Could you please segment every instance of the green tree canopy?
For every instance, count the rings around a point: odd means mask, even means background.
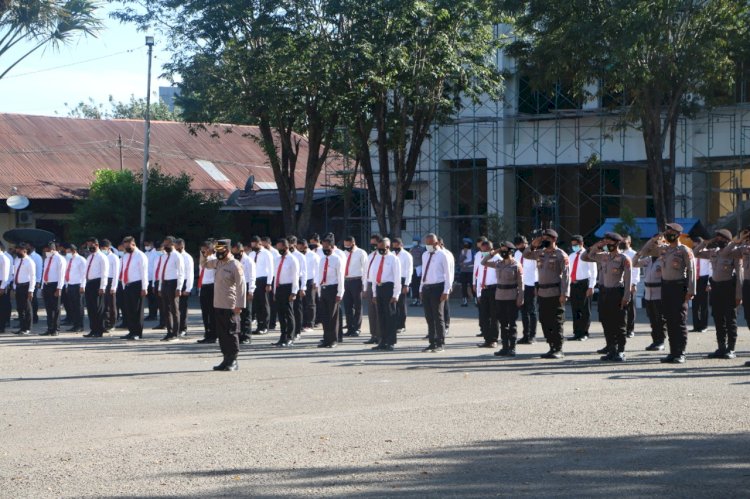
[[[103,103],[97,103],[93,98],[89,98],[87,102],[81,101],[76,106],[69,106],[65,103],[68,117],[90,119],[145,119],[146,101],[144,98],[136,98],[131,94],[129,102],[115,101],[114,97],[110,95],[108,101],[110,109],[106,109]],[[163,101],[159,101],[150,105],[150,119],[156,121],[179,121],[179,113],[171,111]]]

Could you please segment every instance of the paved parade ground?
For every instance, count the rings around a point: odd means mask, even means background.
[[[703,355],[715,349],[714,331],[690,335],[686,365],[660,365],[660,354],[642,351],[651,342],[643,316],[629,345],[625,364],[601,363],[593,352],[605,343],[597,322],[589,342],[567,342],[564,361],[539,360],[547,345],[519,345],[517,359],[503,360],[476,346],[476,319],[455,317],[477,313],[456,305],[445,353],[421,354],[426,327],[419,308],[410,308],[412,316],[395,352],[370,352],[357,337],[333,350],[316,349],[321,331],[305,336],[294,348],[281,350],[269,346],[275,335],[255,337],[253,346],[243,346],[239,372],[212,372],[211,367],[220,361],[217,345],[199,345],[198,310],[191,310],[191,337],[176,343],[158,342],[163,332],[146,330],[146,341],[126,342],[110,337],[92,340],[68,333],[52,338],[0,335],[0,496],[6,498],[72,497],[251,497],[348,496],[387,497],[612,497],[616,495],[662,497],[747,497],[750,493],[750,369],[743,366],[750,357],[750,335],[742,319],[737,360],[705,360]]]

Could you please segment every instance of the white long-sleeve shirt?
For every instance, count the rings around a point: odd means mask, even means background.
[[[480,264],[480,268],[475,269],[473,283],[476,288],[477,297],[481,297],[483,291],[483,287],[495,285],[498,283],[497,278],[497,270]],[[495,255],[488,261],[493,262],[501,260],[500,255]],[[480,263],[485,254],[486,253],[479,252],[478,255]]]
[[[185,280],[184,279],[185,287],[185,292],[191,293],[194,286],[194,281],[195,277],[194,272],[194,258],[186,251],[180,252],[177,253],[182,257],[183,261]]]
[[[256,268],[256,278],[260,278],[267,277],[267,285],[271,285],[273,281],[275,265],[274,264],[274,254],[265,248],[262,248],[257,251],[251,252],[249,256],[254,261]]]
[[[11,282],[12,270],[13,265],[12,261],[8,255],[4,252],[0,250],[0,289],[6,290]]]
[[[514,258],[521,263],[523,270],[523,286],[534,287],[538,281],[538,275],[537,262],[536,260],[524,258],[522,250],[517,250],[515,253]]]
[[[215,282],[215,269],[211,268],[207,268],[199,265],[199,276],[198,285],[199,293],[202,286],[216,283]],[[212,254],[206,258],[206,262],[207,261],[217,260],[216,256]]]
[[[87,263],[86,259],[80,255],[76,253],[68,263],[66,270],[66,285],[81,285],[85,283],[85,274]]]
[[[148,291],[148,258],[146,254],[136,248],[133,253],[125,253],[122,259],[122,266],[120,275],[120,279],[124,286],[140,281],[142,291]]]
[[[307,280],[313,280],[314,285],[317,285],[317,274],[319,269],[318,266],[320,258],[315,251],[309,250],[303,255],[305,257],[307,266]]]
[[[384,255],[378,254],[374,257],[373,264],[370,269],[368,281],[372,282],[372,292],[375,297],[378,285],[384,283],[393,283],[393,298],[398,299],[401,292],[401,265],[398,257],[392,253]]]
[[[112,284],[111,289],[116,290],[118,286],[119,282],[120,268],[120,257],[113,251],[111,250],[106,254],[108,262],[108,278],[112,280]]]
[[[640,268],[632,266],[631,271],[631,286],[636,286],[640,281]],[[630,248],[622,252],[629,257],[632,262],[637,252]],[[572,265],[571,268],[572,270]]]
[[[108,280],[107,278],[109,269],[108,268],[108,259],[101,251],[97,251],[89,255],[86,264],[86,269],[84,278],[86,282],[97,279],[101,279],[100,286],[100,290],[106,290]]]
[[[344,260],[335,254],[328,256],[324,256],[318,260],[318,271],[316,274],[316,285],[320,288],[326,286],[337,285],[337,296],[343,299],[344,291]]]
[[[295,294],[299,292],[300,287],[300,275],[299,260],[288,253],[282,257],[280,254],[275,264],[276,269],[274,273],[274,293],[278,286],[289,284],[292,284],[292,293]]]
[[[177,282],[177,291],[181,290],[185,277],[184,262],[180,254],[173,250],[172,252],[166,252],[161,256],[158,265],[159,275],[156,277],[159,282],[159,290],[163,289],[163,281],[176,280]]]
[[[251,294],[254,294],[256,287],[256,282],[257,271],[254,259],[255,258],[242,254],[241,260],[239,260],[243,268],[243,274],[244,274],[247,292]]]
[[[410,286],[413,273],[413,258],[411,254],[405,249],[401,249],[397,254],[401,267],[401,277],[404,281],[403,286]]]
[[[42,279],[42,275],[43,261],[42,257],[35,251],[33,251],[26,256],[30,257],[33,260],[35,265],[36,279],[36,283],[41,283]]]
[[[358,247],[353,247],[351,251],[347,251],[344,260],[344,274],[345,278],[353,278],[357,277],[361,278],[364,287],[367,282],[367,266],[369,262],[368,254],[365,251]]]
[[[580,249],[577,251],[569,254],[570,278],[571,283],[588,279],[588,289],[594,289],[597,283],[598,270],[596,262],[585,262],[582,258],[586,250]]]
[[[304,255],[298,251],[290,251],[286,254],[292,256],[298,260],[299,269],[300,289],[304,290],[306,286],[306,282],[308,278],[307,266],[307,262]]]
[[[65,272],[67,264],[65,257],[56,252],[44,260],[44,267],[42,275],[42,284],[52,283],[56,283],[56,288],[59,290],[63,289],[65,283],[64,280]]]
[[[449,258],[445,252],[438,250],[432,253],[426,251],[422,256],[422,261],[423,273],[420,288],[420,293],[426,285],[443,283],[443,294],[450,294],[452,286],[452,271]]]
[[[163,253],[155,249],[150,249],[146,254],[148,261],[149,270],[148,271],[148,278],[149,282],[152,282],[158,280],[156,276],[156,270],[158,265],[159,259]]]
[[[17,285],[29,283],[29,292],[33,292],[36,288],[36,265],[33,259],[27,256],[22,259],[20,258],[15,258],[14,267],[14,283]]]

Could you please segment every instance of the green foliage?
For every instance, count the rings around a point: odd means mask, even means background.
[[[110,95],[108,101],[110,106],[109,110],[105,109],[104,104],[95,102],[93,98],[89,98],[87,102],[82,101],[71,108],[66,102],[67,116],[72,118],[95,119],[145,119],[146,103],[144,98],[136,98],[131,94],[129,102],[115,101],[113,96]],[[158,102],[150,104],[150,119],[154,121],[179,121],[179,113],[170,111],[169,108],[163,101],[159,100]]]
[[[218,235],[228,235],[228,219],[218,211],[222,204],[218,198],[191,190],[191,179],[186,173],[175,177],[161,172],[157,166],[149,170],[147,214],[147,239],[158,239],[171,234],[185,239],[194,248],[210,234]],[[142,175],[127,171],[97,170],[87,198],[76,205],[72,230],[75,241],[92,235],[99,238],[107,237],[115,243],[128,235],[138,236],[140,232],[140,209],[142,182]]]
[[[46,46],[57,48],[61,45],[72,43],[78,35],[93,36],[101,29],[101,23],[94,13],[97,6],[96,2],[87,0],[3,0],[0,4],[0,79],[7,75],[11,70],[30,55]]]
[[[634,211],[628,206],[626,205],[622,207],[620,215],[620,221],[614,227],[614,231],[623,236],[629,235],[631,237],[634,247],[641,236],[641,230],[636,221],[636,217]]]

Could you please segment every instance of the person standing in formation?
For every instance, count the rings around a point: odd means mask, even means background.
[[[157,297],[158,315],[159,319],[157,325],[152,328],[155,330],[159,330],[166,329],[167,311],[165,302],[162,298],[160,291],[162,269],[165,257],[164,243],[160,242],[157,247],[158,253],[154,273],[155,278],[154,285],[154,290]]]
[[[594,289],[597,283],[597,263],[586,262],[582,257],[586,254],[583,237],[579,235],[575,235],[571,238],[572,252],[569,257],[571,264],[571,280],[570,299],[573,322],[574,335],[568,339],[574,341],[584,341],[588,339],[591,322],[591,308]]]
[[[372,292],[373,298],[371,304],[375,309],[379,331],[379,344],[373,350],[393,351],[397,341],[397,313],[396,308],[401,290],[401,271],[399,259],[390,250],[390,238],[382,238],[378,243],[377,254],[372,265],[368,279],[372,284]]]
[[[467,307],[470,299],[473,300],[475,299],[472,293],[472,284],[475,267],[477,268],[476,256],[472,250],[472,243],[471,239],[465,238],[463,241],[463,246],[459,255],[459,280],[461,284],[462,296],[462,307]],[[477,244],[481,244],[480,240]]]
[[[317,274],[320,258],[315,251],[309,249],[307,239],[298,240],[297,251],[305,258],[307,273],[305,287],[306,291],[302,302],[303,314],[302,333],[312,333],[315,322],[316,312],[316,306],[318,291],[317,284],[318,278]]]
[[[180,254],[174,252],[174,247],[176,240],[173,236],[167,236],[164,240],[164,254],[161,256],[158,270],[159,288],[159,295],[163,303],[163,309],[165,313],[167,334],[163,337],[161,341],[177,341],[179,338],[179,328],[180,324],[179,311],[179,300],[183,284],[185,279],[184,262]]]
[[[645,293],[645,305],[651,328],[652,342],[646,349],[648,351],[660,351],[664,350],[664,343],[666,336],[666,322],[662,310],[661,288],[662,276],[662,262],[658,257],[652,256],[643,256],[641,249],[636,255],[633,265],[637,267],[645,269],[644,279]]]
[[[712,263],[710,259],[704,259],[696,257],[696,294],[692,301],[692,315],[693,327],[690,332],[704,332],[708,326],[709,306],[710,292],[709,294],[710,284],[710,280],[712,273]],[[694,249],[704,243],[702,238],[698,237],[694,239]]]
[[[422,265],[424,269],[420,286],[420,300],[423,304],[425,317],[428,327],[428,335],[429,345],[422,351],[429,353],[439,353],[444,351],[446,330],[445,317],[445,304],[449,298],[452,285],[452,271],[447,254],[439,249],[438,235],[431,233],[425,237],[426,251],[423,255]]]
[[[602,285],[600,289],[600,320],[603,327],[606,343],[606,353],[600,360],[621,362],[626,360],[625,351],[627,339],[627,307],[632,297],[631,293],[632,263],[628,256],[620,252],[622,237],[619,233],[607,232],[603,240],[594,245],[583,255],[582,259],[588,262],[601,263]]]
[[[16,246],[16,255],[13,274],[14,288],[16,299],[16,304],[19,321],[19,329],[15,334],[22,335],[31,335],[31,330],[33,310],[31,303],[36,285],[36,265],[33,259],[28,256],[29,247],[26,243],[22,243]]]
[[[159,249],[155,248],[152,241],[148,240],[144,242],[144,251],[147,256],[149,264],[149,272],[148,277],[149,281],[148,300],[149,315],[145,319],[150,321],[159,319],[159,313],[160,309],[157,290],[155,289],[154,284],[156,281],[156,268],[160,255]]]
[[[175,242],[175,249],[177,256],[182,257],[185,277],[181,288],[180,288],[178,305],[179,307],[179,335],[183,337],[187,336],[187,326],[189,297],[192,293],[195,278],[194,269],[194,259],[185,249],[185,240],[179,237]]]
[[[456,266],[455,258],[451,251],[446,248],[443,238],[439,236],[438,239],[438,249],[444,253],[448,262],[450,281],[450,289],[448,297],[444,303],[445,331],[445,336],[447,337],[449,333],[451,319],[450,310],[450,292],[451,294],[455,282]]]
[[[277,308],[274,299],[274,291],[272,286],[268,294],[268,298],[270,310],[268,322],[268,330],[275,330],[277,325]],[[280,256],[277,249],[273,245],[270,237],[263,237],[261,240],[261,246],[271,253],[272,257],[274,273],[276,268],[276,262]],[[275,273],[273,275],[275,279]]]
[[[422,260],[422,256],[425,252],[425,248],[421,244],[419,237],[413,237],[413,245],[409,252],[412,257],[414,267],[411,285],[411,293],[412,299],[411,306],[420,306],[422,305],[419,299],[419,294],[422,272],[422,268],[421,264]]]
[[[83,336],[89,338],[102,337],[105,332],[105,295],[108,283],[109,269],[108,258],[99,250],[99,243],[97,239],[92,237],[86,241],[88,248],[89,255],[87,261],[85,275],[85,288],[79,291],[85,295],[86,306],[89,319],[90,332]]]
[[[733,241],[731,232],[722,228],[716,232],[714,238],[701,244],[694,248],[694,253],[697,259],[696,267],[701,261],[710,260],[713,271],[710,282],[710,298],[712,314],[716,330],[717,350],[707,356],[713,359],[732,359],[736,357],[735,350],[737,338],[737,308],[742,302],[742,287],[743,277],[742,254],[741,250],[737,248],[738,241]]]
[[[282,347],[289,347],[294,344],[295,328],[295,316],[293,306],[299,292],[300,280],[300,272],[298,259],[289,254],[289,243],[287,239],[281,238],[277,240],[276,246],[279,256],[275,263],[276,267],[274,279],[274,295],[280,328],[280,340],[272,345]]]
[[[371,337],[365,344],[370,344],[379,345],[381,337],[380,330],[380,325],[378,322],[378,316],[376,308],[372,304],[375,297],[372,291],[373,290],[372,283],[369,279],[374,261],[378,253],[377,250],[378,245],[382,238],[381,234],[375,234],[371,236],[370,243],[371,252],[369,253],[367,263],[367,270],[364,275],[365,281],[365,287],[363,291],[363,296],[368,306],[368,319],[369,329]]]
[[[323,348],[335,348],[340,337],[340,324],[339,320],[340,304],[345,294],[344,260],[333,252],[335,242],[325,238],[322,242],[322,250],[323,256],[318,263],[318,271],[316,272],[317,286],[319,290],[320,306],[317,310],[323,326],[323,338],[318,347]]]
[[[347,331],[343,336],[352,337],[357,337],[361,334],[362,316],[362,302],[363,296],[370,296],[366,290],[368,257],[367,253],[362,249],[357,246],[354,236],[346,236],[343,241],[345,252],[346,253],[344,270],[345,282],[345,291],[343,299],[343,312],[346,319]]]
[[[116,293],[118,285],[118,280],[120,269],[120,259],[112,250],[112,243],[107,239],[101,240],[101,251],[107,259],[108,263],[107,286],[105,290],[104,303],[105,310],[104,314],[105,332],[108,332],[115,327],[117,318]]]
[[[62,291],[64,287],[65,281],[64,277],[67,264],[66,259],[58,253],[56,242],[49,242],[44,246],[45,256],[45,262],[42,277],[42,294],[45,306],[47,317],[47,329],[44,333],[40,333],[40,336],[59,336],[61,301]]]
[[[12,260],[5,251],[5,246],[0,241],[0,334],[4,334],[7,325],[10,320],[11,313],[10,284],[12,281],[12,270],[13,264]]]
[[[634,337],[635,322],[636,314],[636,306],[637,286],[640,281],[640,268],[631,266],[631,287],[630,294],[632,298],[628,304],[626,310],[626,334],[629,338]],[[631,260],[631,264],[636,253],[632,248],[632,240],[630,235],[625,235],[620,245],[620,251]]]
[[[272,289],[275,268],[273,254],[268,250],[262,246],[260,237],[254,235],[250,241],[252,251],[251,256],[255,265],[256,273],[256,291],[253,295],[252,310],[253,308],[253,315],[256,319],[256,329],[252,334],[263,335],[268,334],[268,327],[270,312],[270,307],[269,294]]]
[[[471,286],[476,301],[476,305],[479,310],[478,318],[479,332],[475,337],[485,337],[483,317],[484,317],[481,310],[481,294],[479,289],[480,273],[482,269],[481,261],[486,254],[483,250],[484,244],[489,241],[486,237],[482,236],[477,241],[477,250],[474,256],[473,262]],[[483,347],[484,342],[478,346]],[[492,299],[494,301],[494,295]]]
[[[31,299],[31,303],[33,316],[32,324],[37,324],[39,320],[38,313],[38,293],[41,288],[43,264],[43,260],[41,256],[33,245],[29,244],[29,251],[27,256],[34,261],[36,274],[35,281],[35,285],[33,291],[33,295]]]
[[[570,275],[569,260],[567,254],[557,247],[558,233],[551,229],[545,229],[540,237],[533,240],[530,247],[526,248],[523,254],[524,258],[536,261],[538,266],[539,282],[538,289],[539,317],[546,340],[550,347],[550,351],[540,357],[546,359],[564,359],[562,348],[564,340],[563,329],[565,310],[565,305],[570,293]]]
[[[500,248],[487,252],[480,263],[485,267],[490,267],[495,269],[497,283],[493,297],[497,311],[497,315],[500,325],[502,348],[493,355],[497,356],[516,357],[517,321],[519,310],[523,305],[525,291],[523,280],[523,269],[520,263],[514,259],[513,252],[516,248],[510,241],[500,243]]]
[[[536,261],[524,258],[523,254],[528,244],[526,237],[520,235],[515,238],[514,242],[516,249],[514,257],[521,265],[523,269],[524,291],[524,305],[521,311],[522,324],[523,326],[522,337],[516,344],[534,344],[537,330],[537,318],[536,305],[538,278],[538,274]]]
[[[125,340],[136,341],[142,339],[144,323],[144,305],[148,292],[148,256],[138,249],[134,237],[128,236],[123,239],[124,256],[121,263],[122,267],[120,280],[123,288],[122,299],[123,320],[127,327],[128,334],[120,338]]]
[[[667,244],[660,244],[661,235],[657,234],[647,242],[641,250],[644,256],[656,256],[662,260],[662,308],[667,324],[670,352],[661,362],[681,364],[685,362],[688,336],[687,325],[687,314],[688,304],[695,294],[696,287],[695,270],[695,261],[693,252],[679,241],[679,237],[683,229],[681,225],[674,223],[668,223],[663,235]]]
[[[475,294],[479,303],[479,317],[480,331],[484,341],[477,345],[481,348],[496,348],[499,337],[499,319],[498,314],[500,310],[496,300],[496,294],[499,272],[488,268],[496,268],[494,264],[500,262],[501,258],[497,255],[498,251],[493,251],[493,245],[485,238],[481,238],[480,252],[476,255],[480,258],[477,263],[477,267],[473,273]]]
[[[293,303],[294,320],[295,328],[293,339],[296,341],[300,336],[303,328],[304,315],[303,310],[304,300],[306,293],[307,273],[308,275],[306,258],[297,250],[297,237],[292,235],[287,237],[289,255],[297,260],[299,271],[299,285],[297,297]]]
[[[392,252],[398,257],[401,267],[401,292],[399,296],[399,300],[397,306],[397,334],[403,334],[406,329],[406,320],[408,313],[408,296],[413,274],[413,259],[409,252],[404,250],[402,238],[394,238],[392,241]]]
[[[199,265],[204,268],[214,270],[214,303],[215,329],[223,356],[223,361],[212,369],[216,371],[238,371],[239,337],[240,322],[239,315],[242,309],[247,303],[246,292],[247,287],[245,282],[244,271],[241,264],[235,260],[230,251],[231,241],[227,239],[221,239],[216,242],[215,247],[216,258],[209,260],[205,254],[201,255]]]
[[[238,241],[231,244],[231,253],[234,260],[240,263],[244,273],[244,278],[246,286],[252,285],[253,291],[255,288],[255,277],[256,273],[254,259],[252,259],[245,254],[243,245]],[[239,332],[239,340],[240,344],[251,344],[251,323],[249,303],[242,303],[241,306]],[[245,296],[251,299],[252,295],[247,288]]]
[[[201,311],[202,320],[204,327],[204,336],[196,342],[200,344],[211,344],[216,343],[217,339],[215,328],[214,299],[215,287],[215,270],[203,266],[200,261],[210,261],[216,259],[214,248],[214,242],[210,240],[206,240],[202,244],[200,249],[198,289]]]
[[[87,263],[85,258],[78,254],[77,245],[71,244],[67,246],[67,252],[70,256],[66,269],[64,295],[65,293],[66,308],[71,326],[68,332],[83,332],[84,305],[84,293],[82,293],[82,286],[85,286],[85,275]]]

